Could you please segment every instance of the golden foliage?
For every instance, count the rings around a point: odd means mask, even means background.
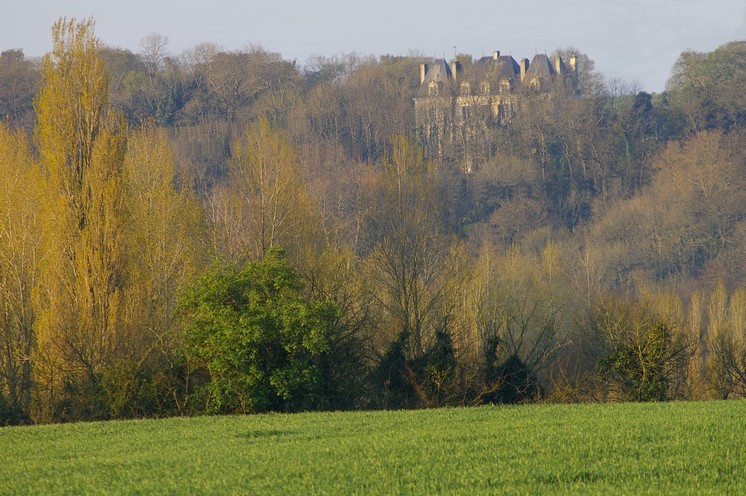
[[[34,317],[31,301],[31,293],[37,273],[37,262],[40,233],[37,217],[38,203],[38,188],[41,178],[33,161],[25,133],[21,131],[11,131],[0,122],[0,215],[0,396],[4,397],[10,408],[11,420],[15,422],[28,421],[32,385],[31,370],[31,356],[34,343],[33,325]]]
[[[98,55],[99,42],[93,35],[93,21],[61,20],[55,24],[53,51],[45,57],[42,66],[42,87],[36,102],[38,122],[35,135],[42,167],[48,177],[41,211],[42,227],[45,233],[39,279],[36,289],[37,329],[38,351],[36,372],[40,403],[45,406],[38,414],[40,420],[50,420],[54,414],[51,410],[61,399],[61,388],[96,384],[104,367],[126,343],[121,330],[122,300],[125,289],[123,225],[125,192],[123,178],[123,165],[126,146],[126,129],[123,118],[108,108],[107,74]]]

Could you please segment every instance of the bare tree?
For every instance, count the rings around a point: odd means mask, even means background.
[[[157,33],[151,33],[142,39],[140,43],[142,59],[147,69],[149,75],[152,81],[157,73],[162,68],[164,61],[168,54],[167,49],[168,41],[168,37],[162,35]]]

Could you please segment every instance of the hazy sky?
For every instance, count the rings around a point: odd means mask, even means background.
[[[201,42],[213,42],[228,50],[239,49],[254,43],[303,64],[313,55],[330,56],[353,52],[363,55],[406,55],[413,53],[450,58],[455,50],[477,58],[497,50],[511,53],[516,59],[559,48],[575,47],[595,61],[597,69],[608,79],[620,79],[651,92],[662,91],[673,64],[683,50],[710,51],[729,41],[746,38],[746,0],[572,0],[556,1],[532,0],[409,1],[403,0],[323,0],[309,1],[287,0],[213,0],[205,1],[145,0],[111,1],[105,0],[8,0],[2,8],[0,18],[0,51],[20,47],[28,57],[39,56],[51,49],[51,26],[60,17],[95,18],[97,36],[106,44],[138,52],[141,39],[154,32],[168,37],[170,53],[177,55]]]

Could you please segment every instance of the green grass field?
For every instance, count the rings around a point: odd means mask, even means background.
[[[165,419],[4,428],[0,430],[0,494],[434,494],[580,494],[746,494],[746,401],[599,405],[541,405],[385,412],[322,413]]]

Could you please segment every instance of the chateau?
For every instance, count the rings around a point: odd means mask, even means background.
[[[551,59],[545,54],[536,54],[530,62],[525,57],[518,62],[510,55],[502,55],[498,50],[490,56],[483,57],[464,67],[460,61],[454,60],[449,63],[444,59],[435,59],[429,64],[420,64],[420,87],[414,100],[416,122],[419,139],[426,155],[433,158],[443,158],[447,149],[454,152],[459,158],[465,171],[470,172],[474,161],[473,156],[480,153],[478,149],[489,146],[487,131],[489,127],[506,126],[516,111],[520,95],[535,94],[546,94],[559,82],[577,90],[578,78],[577,58],[571,54],[567,63],[558,55]]]

